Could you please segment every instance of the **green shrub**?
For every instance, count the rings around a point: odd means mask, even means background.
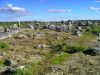
[[[65,52],[72,54],[78,52],[84,52],[82,51],[86,50],[87,47],[83,44],[79,43],[72,45],[65,42],[67,41],[58,41],[58,43],[54,44],[52,48],[52,53],[56,53],[63,52],[67,53]]]
[[[69,46],[69,50],[66,52],[73,54],[71,53],[82,52],[86,50],[86,46],[79,44],[75,44],[77,45]]]
[[[51,63],[54,64],[59,64],[63,62],[69,55],[70,54],[64,53],[62,54],[61,54],[58,56],[57,56],[51,60]]]
[[[98,26],[95,27],[91,27],[89,31],[93,33],[94,34],[100,33],[100,27],[96,27]]]
[[[38,64],[36,63],[31,63],[27,64],[25,68],[21,70],[22,69],[17,69],[13,75],[38,75],[38,72],[40,68]]]
[[[0,42],[0,49],[7,48],[8,48],[8,44],[4,42]]]
[[[0,60],[0,65],[4,65],[4,61],[2,60]]]
[[[67,50],[69,45],[64,41],[62,40],[60,41],[56,42],[58,43],[52,44],[52,51],[53,53],[61,51],[66,51]]]

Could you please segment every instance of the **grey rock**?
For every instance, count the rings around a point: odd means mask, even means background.
[[[68,31],[68,27],[66,25],[62,25],[60,29],[61,32],[67,32]]]
[[[51,30],[56,30],[56,29],[55,25],[50,25],[49,28]]]
[[[100,47],[96,47],[94,48],[88,49],[82,53],[85,53],[83,54],[95,56],[96,55],[100,55]]]
[[[14,24],[12,28],[14,29],[18,29],[18,25],[16,24]]]

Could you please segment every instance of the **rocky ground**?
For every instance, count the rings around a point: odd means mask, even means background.
[[[14,68],[14,71],[16,71],[12,74],[4,74],[7,75],[100,75],[100,55],[96,53],[97,54],[93,55],[85,54],[85,53],[81,51],[77,52],[71,54],[71,53],[66,52],[67,48],[63,48],[62,50],[58,51],[55,52],[55,47],[53,50],[52,46],[56,47],[55,45],[59,43],[63,40],[66,44],[71,45],[78,45],[82,44],[85,47],[89,49],[89,48],[93,48],[98,47],[100,52],[100,42],[96,40],[96,36],[90,33],[83,33],[81,37],[74,35],[73,35],[70,33],[63,32],[59,32],[48,30],[38,30],[34,31],[30,30],[23,30],[23,31],[13,35],[14,36],[1,40],[1,42],[4,42],[8,44],[8,47],[6,48],[1,48],[0,51],[0,69],[1,75],[7,68],[6,64],[5,66],[4,64],[5,60],[10,59],[14,62],[12,64]]]

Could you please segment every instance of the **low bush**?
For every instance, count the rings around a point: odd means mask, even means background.
[[[69,55],[70,54],[64,53],[61,54],[52,59],[51,62],[53,64],[59,64],[63,62]]]
[[[68,44],[64,41],[60,41],[62,42],[59,42],[53,45],[52,49],[52,53],[56,53],[63,52],[67,53],[65,52],[72,54],[78,52],[82,52],[86,50],[88,48],[86,46],[80,43],[73,45]]]
[[[71,53],[72,54],[78,52],[82,52],[86,50],[86,47],[83,45],[77,44],[73,46],[69,46],[69,50],[67,50],[67,53]]]
[[[94,26],[96,27],[91,27],[89,31],[94,34],[100,33],[100,27]]]
[[[38,69],[38,64],[32,63],[28,63],[30,64],[27,64],[25,68],[21,70],[22,69],[17,69],[13,75],[38,75],[38,71],[39,67]]]
[[[2,60],[0,60],[0,67],[1,65],[4,66],[4,61]]]
[[[68,48],[69,47],[66,42],[61,40],[61,41],[56,42],[58,43],[52,44],[52,53],[61,52],[62,51],[66,51]]]
[[[8,44],[4,42],[0,42],[0,49],[7,48],[8,48]]]

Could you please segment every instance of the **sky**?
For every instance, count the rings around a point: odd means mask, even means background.
[[[0,21],[31,21],[35,20],[44,21],[50,21],[67,20],[77,20],[81,19],[88,20],[86,19],[96,20],[100,20],[100,0],[0,0]]]

